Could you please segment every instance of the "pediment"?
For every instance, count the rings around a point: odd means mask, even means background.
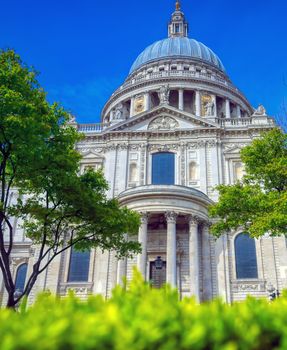
[[[89,159],[101,159],[105,158],[101,155],[97,153],[92,150],[88,150],[90,151],[82,152],[81,156],[82,154],[82,159],[86,160]]]
[[[195,116],[193,114],[183,111],[182,111],[170,106],[166,105],[164,106],[160,106],[149,111],[138,115],[110,127],[105,130],[105,132],[114,131],[138,131],[151,132],[168,131],[187,130],[199,128],[220,128],[217,124],[203,118]]]
[[[232,158],[236,158],[240,157],[240,153],[242,149],[242,147],[238,146],[229,146],[229,147],[227,146],[224,152],[224,154],[227,159]]]

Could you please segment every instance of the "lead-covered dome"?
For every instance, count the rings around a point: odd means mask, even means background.
[[[148,63],[162,59],[166,59],[170,58],[174,59],[179,58],[191,59],[200,60],[212,65],[224,72],[226,71],[221,61],[217,55],[213,51],[203,44],[193,39],[183,36],[179,36],[177,37],[171,37],[158,41],[151,45],[146,48],[138,57],[133,64],[130,70],[129,74],[133,73],[136,70],[142,66]]]

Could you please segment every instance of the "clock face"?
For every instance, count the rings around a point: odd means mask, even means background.
[[[136,113],[140,113],[144,111],[145,106],[144,101],[144,96],[140,96],[135,99],[134,109]]]

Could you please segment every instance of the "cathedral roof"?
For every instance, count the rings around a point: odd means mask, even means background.
[[[188,23],[185,18],[184,14],[181,10],[181,5],[179,0],[177,0],[175,10],[172,15],[171,19],[168,26],[168,38],[156,42],[149,46],[137,57],[130,70],[129,75],[146,64],[163,59],[175,59],[179,58],[184,59],[189,59],[202,61],[215,67],[224,72],[225,72],[224,66],[218,56],[213,51],[203,44],[193,39],[188,38]]]
[[[181,37],[171,37],[158,41],[151,45],[146,48],[138,57],[133,64],[130,70],[130,74],[142,66],[148,63],[159,60],[164,59],[172,58],[173,59],[180,58],[201,60],[216,67],[222,71],[225,72],[224,66],[218,56],[209,48],[203,44],[193,39],[183,36]]]

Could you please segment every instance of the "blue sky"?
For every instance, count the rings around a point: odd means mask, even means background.
[[[81,0],[0,0],[0,48],[10,47],[15,49],[26,63],[33,66],[41,73],[39,78],[40,82],[47,92],[50,101],[57,101],[74,114],[79,122],[99,122],[102,107],[111,94],[124,80],[134,60],[144,48],[155,41],[167,37],[167,23],[174,8],[174,0],[117,1]],[[270,115],[278,115],[285,96],[287,99],[287,0],[207,0],[203,1],[189,0],[182,0],[182,8],[190,24],[190,36],[209,46],[222,60],[230,77],[236,86],[243,91],[253,106],[263,103]],[[284,76],[286,83],[284,87]]]

